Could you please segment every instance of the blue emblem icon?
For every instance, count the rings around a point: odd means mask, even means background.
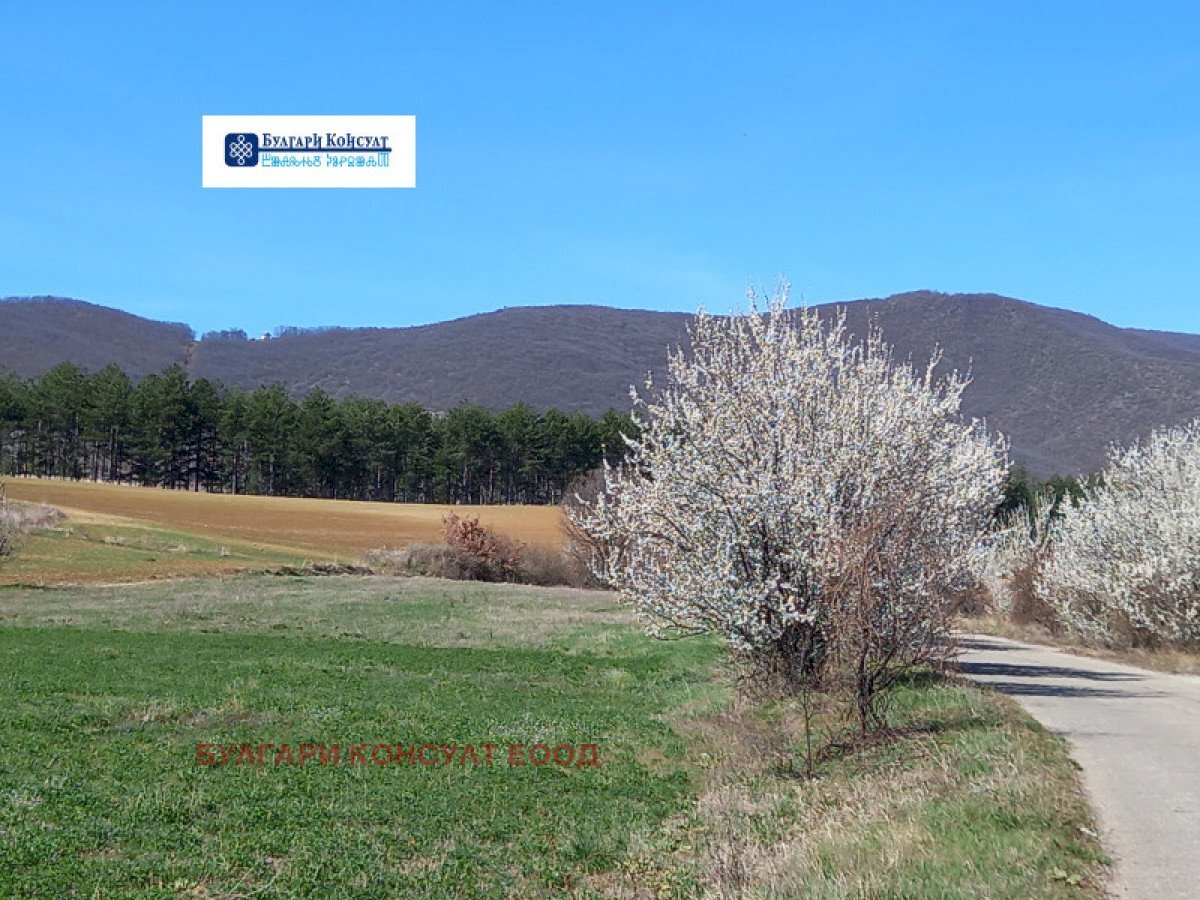
[[[258,162],[259,150],[258,135],[250,133],[232,133],[225,136],[225,162],[227,166],[239,167],[256,166]]]

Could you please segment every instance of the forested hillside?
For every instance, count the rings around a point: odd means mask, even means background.
[[[19,300],[0,301],[0,367],[26,377],[42,374],[60,362],[74,362],[93,372],[112,362],[136,379],[177,362],[190,378],[206,379],[249,390],[277,385],[296,401],[318,387],[331,398],[364,397],[395,404],[416,403],[432,411],[445,411],[465,402],[497,411],[524,402],[538,412],[553,409],[600,414],[607,408],[629,409],[628,388],[662,365],[668,348],[686,339],[685,314],[579,306],[513,308],[417,328],[286,330],[267,340],[252,340],[237,330],[211,334],[196,342],[187,326],[161,324],[75,301]],[[1014,458],[1040,474],[1087,472],[1099,468],[1110,441],[1127,442],[1156,426],[1178,424],[1200,414],[1200,336],[1117,328],[1089,316],[993,295],[951,295],[923,292],[845,304],[848,323],[857,335],[877,321],[899,356],[924,361],[935,345],[943,347],[945,368],[970,369],[974,379],[964,396],[964,411],[1011,438]]]
[[[186,325],[153,321],[120,311],[79,301],[52,297],[0,300],[0,369],[26,376],[40,375],[61,362],[72,362],[94,373],[109,364],[115,364],[136,380],[176,363],[185,364],[194,340],[193,330]]]

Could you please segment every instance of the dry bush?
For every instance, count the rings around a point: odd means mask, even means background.
[[[411,576],[417,575],[457,580],[488,580],[483,566],[471,555],[448,545],[417,542],[400,549],[379,549],[368,552],[362,560],[373,569],[387,574]]]
[[[54,507],[38,504],[29,504],[7,503],[4,510],[0,515],[4,518],[6,525],[20,532],[25,533],[35,530],[54,527],[66,518],[65,514],[60,510]]]
[[[968,586],[951,598],[951,604],[954,611],[957,615],[965,617],[979,617],[991,611],[994,603],[992,594],[987,585],[980,583],[976,583]]]
[[[9,524],[9,517],[10,505],[6,497],[4,486],[0,483],[0,558],[12,555],[15,551],[15,545],[17,534],[17,530]]]
[[[7,501],[4,486],[0,483],[0,557],[10,556],[15,552],[20,536],[34,530],[52,527],[65,519],[65,515],[61,510],[47,505],[23,503]]]
[[[589,586],[585,570],[580,569],[564,552],[534,544],[526,549],[516,567],[515,580],[521,583],[542,586],[561,586],[582,587]]]
[[[12,555],[16,549],[16,534],[14,530],[0,523],[0,558]]]
[[[364,565],[379,573],[404,576],[425,576],[456,580],[483,581],[497,581],[496,572],[470,553],[444,544],[431,544],[418,542],[399,549],[380,548],[366,553],[362,559]],[[527,549],[518,562],[507,581],[540,586],[560,586],[583,587],[580,575],[562,553],[544,547],[534,546]]]
[[[1008,613],[1014,623],[1019,626],[1037,625],[1053,634],[1061,631],[1060,619],[1054,607],[1036,593],[1036,578],[1039,563],[1033,562],[1021,567],[1011,574],[1008,580],[1008,589],[1011,606]]]
[[[486,576],[480,580],[497,581],[514,581],[522,557],[526,549],[524,544],[501,534],[482,524],[476,516],[461,516],[451,513],[443,518],[443,535],[447,545],[468,555],[478,562]]]
[[[600,588],[609,586],[595,574],[602,560],[608,559],[613,552],[619,550],[619,537],[602,535],[587,531],[577,523],[596,503],[605,490],[605,473],[603,468],[596,468],[574,480],[567,488],[560,506],[560,528],[565,538],[563,554],[573,571],[571,583],[581,587]]]
[[[377,571],[400,575],[421,575],[458,580],[519,583],[546,586],[583,586],[582,574],[562,552],[541,546],[529,546],[500,534],[480,523],[477,517],[461,517],[452,513],[443,518],[444,544],[415,543],[400,549],[378,549],[365,554],[363,562]]]
[[[65,514],[60,510],[49,505],[9,501],[6,497],[4,486],[0,483],[0,527],[19,533],[27,533],[34,530],[52,527],[65,519]]]

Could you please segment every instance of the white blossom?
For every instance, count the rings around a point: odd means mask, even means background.
[[[1155,431],[1147,440],[1125,448],[1113,447],[1099,484],[1087,489],[1083,505],[1066,517],[1051,537],[1050,554],[1037,581],[1038,594],[1055,608],[1067,629],[1108,642],[1119,637],[1114,630],[1124,625],[1157,638],[1180,642],[1200,641],[1200,419],[1186,426]]]
[[[872,613],[878,625],[918,642],[945,628],[945,598],[972,581],[974,563],[999,493],[1006,462],[1003,442],[989,437],[981,423],[959,418],[959,402],[968,380],[956,372],[935,381],[936,354],[923,371],[895,361],[877,329],[853,343],[840,314],[825,323],[815,309],[786,310],[786,288],[760,313],[752,293],[748,313],[724,318],[699,313],[690,330],[690,349],[670,353],[664,382],[656,393],[634,394],[634,417],[641,429],[623,464],[605,470],[605,489],[596,501],[572,512],[576,525],[614,549],[594,564],[595,572],[633,603],[651,632],[664,634],[716,631],[738,649],[768,648],[793,628],[823,628],[838,612],[834,597],[844,595],[851,581],[878,599]]]
[[[996,611],[1006,615],[1013,612],[1015,597],[1013,581],[1023,570],[1035,569],[1042,564],[1047,553],[1052,531],[1067,511],[1069,504],[1065,497],[1060,501],[1053,488],[1048,487],[1032,498],[1028,506],[1022,505],[1001,516],[992,532],[980,546],[979,567],[980,580],[988,592]]]

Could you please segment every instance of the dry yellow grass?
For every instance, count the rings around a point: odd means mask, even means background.
[[[355,557],[368,550],[385,546],[398,547],[416,541],[437,541],[440,536],[442,518],[450,511],[478,516],[482,522],[500,532],[527,543],[555,546],[561,542],[557,508],[534,506],[487,506],[471,507],[225,495],[48,479],[11,479],[6,485],[10,499],[50,504],[64,510],[75,521],[101,521],[94,517],[113,517],[189,532],[208,538],[225,538],[324,556]]]

